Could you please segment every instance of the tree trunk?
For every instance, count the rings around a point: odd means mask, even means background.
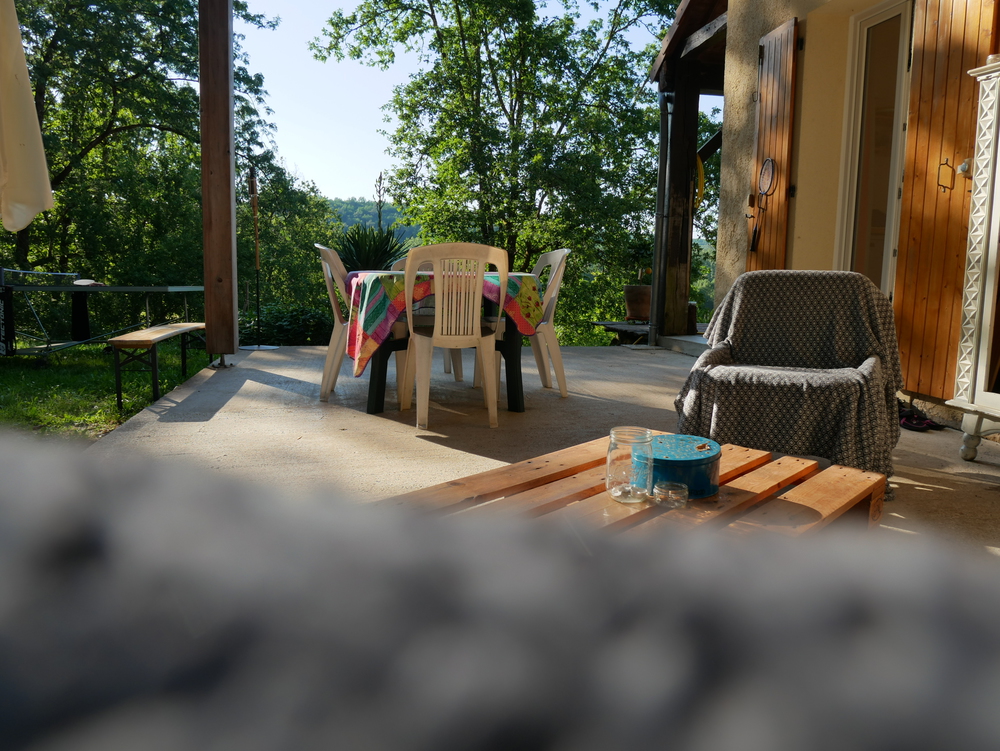
[[[16,238],[14,254],[15,254],[15,261],[19,269],[30,270],[29,257],[31,224],[16,233]]]

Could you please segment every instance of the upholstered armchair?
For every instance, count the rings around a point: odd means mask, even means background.
[[[866,276],[851,272],[819,271],[754,271],[740,276],[714,315],[706,333],[710,347],[696,362],[675,403],[679,432],[708,437],[720,442],[785,453],[823,457],[834,463],[892,475],[892,452],[899,438],[896,393],[903,385],[891,303]]]

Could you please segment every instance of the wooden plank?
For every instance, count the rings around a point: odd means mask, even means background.
[[[572,503],[584,500],[605,492],[605,462],[601,462],[578,473],[520,491],[512,491],[494,497],[490,503],[482,499],[487,493],[480,493],[477,499],[477,505],[464,511],[466,513],[496,515],[510,515],[525,514],[531,516],[539,516],[554,512]],[[769,462],[771,453],[727,444],[721,447],[720,460],[720,483],[724,483],[749,472]]]
[[[920,281],[926,286],[926,302],[923,339],[929,355],[922,358],[918,386],[920,393],[942,395],[951,388],[943,383],[943,370],[934,367],[948,358],[939,356],[938,347],[947,346],[953,284],[949,288],[946,259],[956,251],[961,252],[963,263],[967,235],[965,230],[956,245],[953,228],[956,220],[961,227],[963,219],[954,215],[964,203],[964,182],[955,175],[955,189],[935,192],[937,207],[932,243],[921,253],[925,278]],[[953,169],[957,166],[961,135],[957,129],[959,100],[957,95],[962,78],[970,78],[961,67],[967,3],[963,0],[944,0],[941,4],[938,33],[931,43],[936,45],[935,98],[941,107],[932,123],[937,128],[936,161],[940,165],[946,158]]]
[[[199,0],[199,46],[200,82],[204,268],[206,343],[208,352],[216,354],[235,354],[238,346],[236,279],[235,163],[233,105],[233,13],[232,0]]]
[[[410,506],[447,513],[506,513],[508,507],[515,513],[545,514],[570,503],[603,493],[608,437],[602,437],[592,441],[528,460],[381,500],[375,503],[396,506]],[[725,483],[755,470],[769,462],[772,455],[768,452],[726,444],[721,446],[720,465],[720,482]],[[503,498],[503,505],[490,503]]]
[[[922,324],[922,339],[927,346],[925,355],[921,357],[917,380],[920,393],[931,394],[934,390],[930,380],[935,358],[934,347],[936,340],[940,300],[941,266],[943,261],[949,210],[949,193],[936,188],[938,167],[947,158],[953,163],[952,144],[945,140],[947,132],[953,132],[953,123],[949,129],[954,102],[949,101],[949,54],[954,23],[962,20],[953,18],[952,0],[942,0],[939,6],[937,32],[934,38],[925,40],[925,44],[933,51],[935,63],[930,127],[932,128],[930,156],[933,160],[927,164],[928,176],[934,174],[934,223],[925,227],[924,235],[929,240],[919,251],[918,292],[924,300],[922,315],[916,317]]]
[[[950,211],[944,266],[941,303],[939,308],[938,333],[935,345],[935,356],[931,378],[935,395],[940,394],[943,399],[953,398],[960,336],[969,217],[971,201],[971,181],[957,175],[955,189],[950,197],[949,205]],[[966,71],[984,64],[990,49],[993,20],[992,2],[964,2],[964,23],[961,43],[952,58],[951,65],[961,71],[954,88],[954,108],[956,116],[954,143],[955,162],[960,163],[966,158],[974,156],[978,90],[978,83]]]
[[[109,339],[109,344],[117,348],[126,348],[130,349],[149,348],[159,342],[181,334],[204,329],[205,323],[186,322],[162,325],[128,333]]]
[[[463,513],[478,515],[524,515],[535,517],[554,512],[568,505],[606,492],[606,471],[605,462],[557,481],[510,494],[494,502],[481,504]]]
[[[865,500],[870,500],[872,507],[870,516],[880,517],[886,478],[881,474],[835,465],[814,476],[771,501],[761,505],[730,525],[731,532],[738,534],[754,534],[764,530],[788,536],[797,536],[818,530],[839,517],[855,505]]]
[[[969,203],[968,182],[957,176],[954,190],[942,191],[937,187],[937,168],[947,158],[954,167],[973,154],[975,134],[976,87],[966,70],[983,64],[993,42],[995,7],[993,0],[928,0],[915,5],[914,48],[902,208],[894,303],[902,365],[907,390],[945,400],[953,396],[963,293]]]
[[[914,292],[916,283],[916,257],[920,244],[921,225],[926,195],[927,151],[930,131],[925,120],[926,103],[921,98],[932,67],[933,59],[924,53],[923,41],[929,23],[936,12],[930,1],[915,4],[910,96],[907,117],[907,135],[904,165],[904,178],[897,265],[893,299],[897,337],[903,375],[907,388],[916,389],[918,367],[914,360],[920,355],[914,347],[913,335],[915,330],[914,318],[919,302]]]
[[[770,452],[747,448],[724,443],[721,447],[720,466],[720,484],[727,484],[737,477],[761,466],[770,461],[773,456]]]
[[[587,469],[600,465],[603,471],[609,438],[602,437],[592,441],[545,455],[467,477],[385,499],[375,503],[393,506],[411,505],[432,510],[456,511],[520,492],[565,478]]]
[[[727,23],[727,13],[724,13],[707,24],[687,38],[680,56],[684,57],[697,52],[705,45],[712,41],[718,34],[725,34]]]
[[[615,502],[604,493],[552,512],[551,516],[563,515],[594,527],[606,527],[618,532],[641,525],[652,530],[664,525],[681,529],[687,529],[703,526],[717,526],[738,515],[765,497],[816,472],[819,464],[813,460],[790,456],[781,458],[736,478],[720,488],[719,493],[709,498],[691,501],[685,509],[666,509],[653,505],[638,504],[634,507]]]
[[[535,487],[523,492],[513,493],[503,498],[502,503],[491,503],[480,506],[469,511],[493,514],[526,514],[530,516],[541,516],[558,510],[573,503],[604,493],[606,468],[603,462],[590,469],[558,481]],[[771,459],[771,453],[727,444],[721,447],[720,462],[720,484],[728,482],[765,464]]]

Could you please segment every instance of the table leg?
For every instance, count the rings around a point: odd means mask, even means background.
[[[71,338],[75,341],[85,341],[91,339],[91,329],[90,329],[88,301],[89,293],[79,292],[73,292],[71,295]]]
[[[155,342],[150,349],[150,362],[152,377],[152,384],[153,402],[158,401],[160,397],[160,388],[158,380],[158,348]]]
[[[498,350],[504,359],[506,371],[507,405],[508,411],[515,412],[525,412],[521,364],[522,342],[522,335],[508,319]]]
[[[116,392],[117,396],[117,406],[120,413],[123,405],[122,390],[121,363],[119,347],[114,347],[115,367]]]
[[[3,285],[0,289],[0,356],[12,355],[16,352],[15,339],[15,330],[13,300],[13,287]]]
[[[384,412],[384,406],[388,364],[391,356],[395,352],[406,347],[409,341],[405,338],[398,339],[388,339],[379,346],[373,354],[368,364],[370,369],[368,396],[366,412],[370,414],[376,414]]]

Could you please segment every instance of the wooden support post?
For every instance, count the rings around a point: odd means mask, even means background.
[[[654,320],[662,313],[662,323],[658,333],[664,335],[687,335],[694,195],[698,128],[699,80],[697,64],[679,60],[675,66],[676,70],[666,158],[663,215],[660,221],[662,228],[657,234],[656,259],[661,259],[665,268],[665,285],[662,307],[653,313]]]
[[[673,95],[665,90],[663,80],[658,81],[659,96],[660,129],[656,201],[654,217],[654,246],[652,284],[650,304],[650,317],[648,333],[648,345],[657,347],[657,338],[663,327],[663,315],[666,286],[666,252],[665,239],[667,174],[669,169],[669,149],[672,105]]]
[[[199,32],[204,268],[206,343],[207,351],[217,354],[234,354],[238,347],[236,270],[235,163],[233,104],[233,0],[199,0]]]

